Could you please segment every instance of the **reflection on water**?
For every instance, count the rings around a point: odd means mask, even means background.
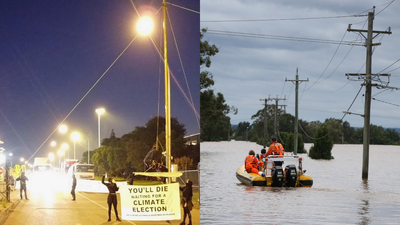
[[[247,142],[233,142],[201,143],[201,159],[202,163],[201,172],[201,224],[400,224],[400,180],[397,172],[400,168],[398,161],[400,157],[400,146],[370,146],[369,180],[362,180],[362,145],[335,145],[332,153],[335,158],[334,160],[313,160],[302,154],[304,160],[303,167],[315,182],[312,188],[249,187],[240,183],[234,175],[250,149],[260,153],[262,146]],[[306,143],[306,150],[311,146]]]
[[[369,214],[369,200],[365,199],[361,199],[362,203],[360,203],[359,208],[359,213],[361,217],[360,222],[357,224],[364,225],[370,224],[371,221],[368,214]],[[365,194],[369,194],[369,190],[368,181],[367,179],[363,179],[362,183],[363,189],[363,193]]]

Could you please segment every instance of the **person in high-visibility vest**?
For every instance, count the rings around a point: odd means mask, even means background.
[[[272,137],[271,140],[271,144],[266,155],[268,156],[271,155],[279,155],[275,157],[282,158],[285,152],[283,147],[282,144],[278,143],[276,138],[274,137]],[[282,165],[282,162],[278,162],[276,161],[275,160],[274,165]]]
[[[248,173],[252,173],[259,174],[261,176],[265,176],[263,172],[259,172],[258,168],[259,162],[255,155],[255,152],[252,150],[250,150],[248,156],[246,156],[245,161],[245,166],[246,170]]]

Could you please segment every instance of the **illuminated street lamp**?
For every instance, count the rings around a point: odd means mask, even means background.
[[[167,45],[167,4],[166,0],[163,0],[163,28],[164,58],[164,62],[165,84],[165,117],[166,129],[165,133],[166,145],[165,144],[166,152],[166,158],[167,156],[166,165],[169,173],[171,170],[171,121],[170,98],[170,79],[168,62]],[[168,178],[168,183],[170,183],[170,178]]]
[[[68,150],[68,160],[69,158],[69,145],[65,143],[64,142],[61,146],[62,149],[66,151]]]
[[[64,125],[60,125],[59,130],[60,133],[66,133],[68,130],[67,126],[63,124]]]
[[[148,35],[152,32],[153,28],[153,22],[151,18],[147,17],[141,17],[137,25],[137,29],[140,34],[144,35]]]
[[[105,109],[103,108],[99,108],[94,111],[98,114],[98,146],[99,148],[101,144],[100,129],[100,119],[101,113],[102,115],[105,111]]]
[[[50,152],[48,155],[48,160],[49,158],[50,162],[53,162],[54,160],[54,153]]]
[[[22,163],[26,160],[22,157],[20,159],[21,164]]]
[[[76,146],[75,148],[76,144],[76,140],[77,142],[80,138],[80,134],[77,132],[73,132],[71,135],[72,140],[73,138],[74,146],[74,159],[76,159],[76,153],[75,155],[76,151]]]
[[[64,156],[64,150],[60,149],[59,151],[58,149],[58,153],[57,151],[59,158],[59,166],[61,170],[61,157]]]
[[[50,143],[51,147],[55,147],[57,143],[55,142],[57,141],[53,141]]]

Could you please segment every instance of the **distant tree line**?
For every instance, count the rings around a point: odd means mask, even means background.
[[[333,118],[329,118],[322,123],[319,121],[315,121],[309,122],[299,119],[299,147],[301,142],[306,143],[314,143],[318,130],[322,125],[326,125],[327,133],[326,135],[332,138],[333,144],[363,144],[363,128],[359,128],[357,129],[351,126],[349,122]],[[282,140],[288,140],[288,145],[291,140],[291,136],[294,132],[294,123],[295,117],[278,109],[277,122],[277,128],[274,127],[275,121],[275,114],[274,105],[269,105],[266,112],[267,118],[267,139],[273,136],[275,136],[279,139],[281,135]],[[253,123],[245,122],[240,122],[235,130],[233,131],[236,136],[231,138],[238,140],[246,140],[246,129],[247,131],[247,140],[249,141],[256,142],[262,145],[262,143],[264,132],[264,125],[265,109],[260,109],[257,113],[252,116]],[[387,128],[387,130],[381,126],[371,125],[370,128],[370,144],[383,145],[400,145],[400,134],[394,129]]]
[[[96,174],[110,173],[116,176],[124,177],[134,171],[138,172],[146,170],[143,161],[146,155],[152,148],[155,144],[157,135],[160,143],[165,143],[165,119],[162,117],[155,117],[148,121],[144,127],[136,127],[132,132],[125,134],[120,137],[116,137],[114,133],[111,133],[110,137],[102,140],[100,148],[96,149],[90,153],[91,163],[95,165]],[[176,118],[171,118],[171,154],[173,157],[172,163],[180,164],[180,169],[185,168],[183,164],[197,165],[200,159],[200,146],[186,146],[184,137],[186,130],[183,124],[179,123]],[[83,161],[87,162],[87,150],[83,155]],[[165,144],[160,144],[160,151],[165,151]],[[165,157],[163,157],[164,161],[165,163]]]

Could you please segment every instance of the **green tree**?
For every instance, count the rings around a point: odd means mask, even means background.
[[[160,151],[165,151],[165,146],[161,143],[165,143],[165,119],[162,117],[154,117],[148,121],[144,127],[137,127],[132,132],[125,134],[120,138],[115,137],[115,135],[111,135],[110,138],[103,139],[102,146],[94,151],[91,160],[96,167],[96,173],[101,174],[107,172],[119,176],[123,176],[128,170],[133,171],[145,171],[143,161],[146,155],[155,143],[157,135],[159,138]],[[189,154],[199,162],[199,148],[187,148],[185,144],[185,139],[183,138],[186,132],[184,125],[180,123],[176,118],[171,118],[171,153],[173,157],[189,156],[187,150],[196,151]]]
[[[309,157],[313,159],[333,159],[333,156],[331,155],[331,151],[334,145],[332,136],[329,135],[329,132],[327,124],[323,123],[319,128],[316,133],[315,137],[314,146],[311,147],[309,151]]]
[[[235,107],[227,105],[224,96],[219,92],[215,94],[214,90],[210,89],[214,84],[213,75],[209,71],[203,70],[200,74],[200,96],[201,118],[200,124],[201,134],[201,141],[211,141],[228,140],[228,131],[230,128],[230,119],[227,115],[232,112],[236,115],[237,111]],[[211,65],[211,56],[213,56],[220,50],[214,45],[210,45],[207,40],[202,40],[207,29],[202,29],[200,36],[200,67],[201,71],[205,67],[209,68]]]

